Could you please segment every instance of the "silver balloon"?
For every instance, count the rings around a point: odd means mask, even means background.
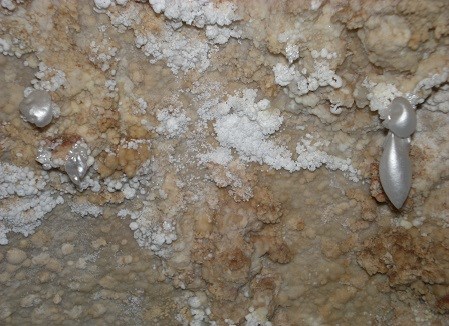
[[[389,112],[386,123],[387,128],[390,130],[383,147],[383,153],[381,158],[379,167],[381,184],[386,194],[395,207],[399,209],[402,207],[410,191],[412,182],[412,171],[411,162],[409,157],[410,143],[411,141],[410,136],[415,132],[417,123],[415,110],[408,100],[402,97],[397,97],[392,102],[389,108]]]
[[[391,103],[386,123],[388,129],[392,132],[397,136],[402,138],[406,138],[411,136],[415,132],[417,123],[415,110],[412,106],[408,100],[402,97],[396,97]]]
[[[85,175],[89,167],[88,164],[88,152],[87,147],[81,144],[77,143],[70,150],[67,156],[65,166],[65,170],[67,174],[75,185],[80,185],[81,181]]]
[[[33,90],[29,95],[25,97],[19,105],[19,109],[21,113],[25,118],[29,122],[34,124],[38,127],[44,127],[50,123],[53,117],[53,111],[51,99],[50,95],[46,91],[40,90]]]

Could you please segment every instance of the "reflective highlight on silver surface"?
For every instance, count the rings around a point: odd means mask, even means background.
[[[396,97],[392,102],[390,106],[390,111],[386,122],[387,128],[397,136],[403,138],[409,137],[413,134],[416,129],[416,115],[415,111],[412,106],[408,100],[402,97]]]
[[[70,177],[71,181],[79,186],[81,181],[87,172],[89,167],[88,162],[88,158],[89,158],[87,145],[81,143],[76,143],[71,149],[68,153],[65,165],[65,170],[68,176]]]
[[[25,97],[19,105],[19,109],[21,113],[27,121],[34,124],[38,127],[44,127],[50,123],[53,117],[53,111],[51,99],[50,95],[46,91],[40,90],[33,90],[29,95]]]
[[[389,199],[397,209],[402,207],[411,189],[412,177],[412,173],[411,162],[409,156],[410,143],[411,141],[410,136],[416,131],[416,114],[415,110],[407,99],[400,97],[393,99],[389,109],[389,114],[386,121],[387,128],[390,130],[383,146],[383,153],[380,162],[379,172],[382,186]]]

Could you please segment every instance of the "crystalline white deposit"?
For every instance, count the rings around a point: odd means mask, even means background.
[[[94,0],[94,2],[95,6],[99,9],[107,9],[111,4],[111,0]]]
[[[256,91],[251,89],[243,91],[243,97],[231,96],[226,102],[226,108],[229,113],[217,118],[214,124],[214,129],[217,135],[217,139],[222,147],[235,149],[243,161],[252,162],[265,163],[276,169],[284,168],[290,171],[294,171],[294,163],[291,159],[291,153],[284,147],[276,145],[273,141],[269,140],[268,136],[272,134],[280,128],[283,120],[278,112],[270,112],[266,110],[269,104],[266,100],[255,102],[256,95]]]
[[[187,127],[190,120],[186,115],[185,111],[175,108],[166,108],[168,109],[159,110],[156,116],[160,124],[156,129],[158,133],[165,135],[169,138],[179,137],[181,135],[187,130]]]
[[[2,0],[1,3],[0,3],[2,7],[10,11],[13,11],[16,7],[13,2],[12,0]]]
[[[20,233],[26,236],[32,234],[37,227],[41,224],[41,220],[45,215],[53,210],[59,204],[64,202],[63,197],[53,194],[53,191],[45,190],[46,182],[45,178],[41,176],[36,176],[33,171],[27,168],[19,167],[5,163],[0,163],[0,198],[1,202],[0,209],[0,244],[8,244],[7,233],[10,232]]]
[[[156,254],[160,256],[164,256],[168,254],[170,250],[165,246],[170,244],[177,239],[175,221],[168,219],[161,220],[158,216],[159,214],[156,208],[147,203],[144,209],[138,212],[135,212],[124,209],[119,211],[118,216],[122,218],[129,216],[131,217],[132,221],[129,226],[132,231],[134,231],[134,237],[139,245],[139,246],[147,248],[151,250]]]
[[[432,96],[428,99],[424,105],[425,108],[431,111],[440,111],[444,113],[449,113],[449,85],[444,85]]]
[[[35,89],[42,90],[51,91],[55,91],[59,89],[66,81],[65,73],[63,71],[53,68],[49,67],[45,64],[42,61],[39,65],[39,71],[34,74],[36,78],[31,81]]]
[[[318,53],[314,61],[313,71],[309,75],[304,67],[301,71],[296,70],[294,65],[290,66],[279,63],[273,68],[276,84],[289,87],[285,90],[293,96],[301,96],[314,91],[321,87],[330,86],[336,89],[341,88],[343,84],[341,77],[336,74],[329,66],[328,57],[332,59],[334,54],[329,55],[326,51],[320,60]]]
[[[199,27],[203,27],[206,25],[212,25],[216,24],[220,26],[228,25],[239,18],[235,15],[236,6],[232,3],[227,1],[221,2],[217,4],[209,0],[186,1],[184,0],[149,0],[150,3],[156,13],[163,13],[168,18],[175,21],[181,21],[187,24]]]
[[[206,27],[206,36],[209,40],[211,42],[214,44],[224,44],[228,42],[228,41],[231,37],[236,38],[240,38],[242,34],[241,31],[239,31],[225,27],[219,27],[215,25],[211,25]]]
[[[377,83],[372,82],[367,79],[366,78],[363,84],[369,91],[367,98],[370,103],[370,109],[373,111],[378,111],[379,115],[381,119],[385,119],[388,114],[387,109],[392,100],[397,97],[403,96],[402,92],[397,89],[395,85],[381,82]]]
[[[214,128],[218,141],[222,147],[209,153],[200,155],[200,162],[213,162],[218,164],[225,165],[230,161],[228,154],[230,149],[234,149],[242,160],[248,162],[256,162],[260,164],[265,164],[277,170],[282,169],[292,172],[302,169],[314,170],[323,165],[332,170],[338,169],[349,174],[349,178],[354,181],[358,181],[357,170],[353,167],[350,159],[342,159],[328,154],[318,148],[323,144],[319,143],[312,145],[310,136],[298,143],[296,150],[299,158],[295,161],[292,157],[292,153],[284,146],[279,145],[268,138],[282,127],[283,118],[278,110],[269,110],[270,102],[266,100],[256,101],[256,90],[248,89],[242,92],[242,96],[231,96],[224,102],[219,103],[208,112],[202,112],[202,116],[208,118],[215,117]]]
[[[219,147],[214,150],[205,154],[202,154],[198,155],[200,160],[200,163],[205,163],[209,162],[221,165],[226,165],[232,161],[232,153],[230,148],[220,147]]]
[[[200,72],[204,72],[210,65],[209,56],[209,46],[207,42],[203,42],[196,37],[173,31],[168,25],[158,36],[151,33],[144,35],[137,35],[135,39],[136,46],[142,49],[146,56],[151,56],[150,62],[155,63],[162,59],[167,61],[167,65],[175,75],[180,71],[185,73],[192,69],[196,69]]]
[[[97,217],[103,214],[103,208],[93,204],[87,202],[85,203],[69,202],[69,206],[72,212],[83,217],[90,216]]]

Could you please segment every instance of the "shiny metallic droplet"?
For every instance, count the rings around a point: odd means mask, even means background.
[[[89,167],[88,162],[88,150],[86,145],[82,144],[76,143],[70,150],[67,156],[65,167],[65,171],[74,184],[79,185],[81,181],[87,172]]]
[[[416,114],[415,110],[408,100],[402,97],[397,97],[390,103],[389,113],[386,124],[388,129],[393,132],[397,136],[403,138],[409,137],[415,132],[417,123]]]
[[[29,95],[25,97],[19,105],[19,109],[21,113],[25,118],[29,122],[34,124],[38,127],[44,127],[50,123],[53,117],[53,110],[50,96],[47,91],[39,90],[33,90]]]
[[[410,139],[408,138],[404,139],[396,136],[390,131],[384,144],[384,148],[379,167],[380,177],[381,183],[384,190],[390,200],[397,209],[401,208],[407,197],[411,188],[412,178],[412,173],[411,162],[409,157]]]

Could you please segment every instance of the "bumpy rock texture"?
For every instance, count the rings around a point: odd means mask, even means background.
[[[446,325],[449,309],[449,8],[445,0],[421,1],[417,0],[281,1],[156,0],[34,1],[3,0],[0,9],[0,174],[0,324],[265,325],[330,325],[335,324]],[[416,107],[418,123],[410,151],[413,171],[412,192],[399,212],[388,201],[380,186],[378,165],[386,132],[383,123],[391,100],[403,95]],[[21,118],[19,104],[33,88],[48,92],[60,116],[40,130]],[[86,160],[87,174],[74,186],[65,170],[70,149],[80,141],[90,149]]]

